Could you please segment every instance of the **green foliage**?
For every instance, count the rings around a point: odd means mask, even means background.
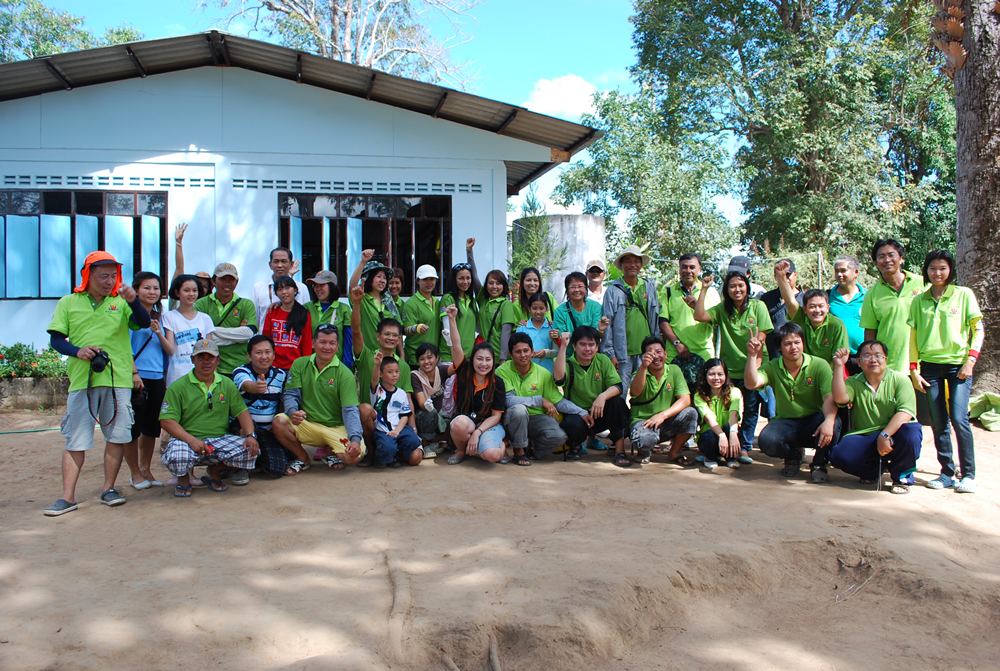
[[[748,216],[743,233],[744,242],[761,248],[766,243],[796,249],[825,249],[829,255],[848,250],[862,256],[878,237],[895,236],[922,253],[924,244],[954,241],[955,113],[948,79],[937,71],[939,60],[930,43],[932,4],[895,0],[727,0],[695,4],[684,0],[637,0],[633,19],[639,60],[632,74],[656,97],[665,134],[674,138],[691,132],[736,145],[735,162]]]
[[[124,26],[109,29],[100,38],[83,28],[84,19],[68,13],[48,8],[39,0],[0,0],[0,62],[7,62],[30,59],[60,53],[139,40],[143,37],[136,29]]]
[[[532,185],[526,193],[521,212],[521,217],[516,220],[510,233],[511,255],[508,274],[512,285],[523,268],[531,266],[538,268],[543,277],[551,277],[562,270],[567,254],[567,244],[561,244],[553,238],[543,204],[538,198],[536,185]]]
[[[712,197],[725,192],[729,186],[731,175],[724,152],[717,144],[688,133],[668,132],[651,92],[645,91],[635,96],[612,92],[595,97],[596,114],[584,116],[583,122],[604,131],[604,135],[588,149],[591,159],[588,163],[577,162],[564,173],[554,195],[563,204],[582,202],[584,212],[604,216],[609,223],[610,249],[620,249],[633,240],[649,243],[651,256],[673,259],[685,252],[709,253],[732,244],[736,234],[711,202]],[[625,214],[624,226],[612,226],[619,214]]]
[[[48,348],[36,353],[31,346],[22,343],[18,343],[10,346],[0,346],[0,379],[18,377],[51,378],[66,376],[66,364],[61,355],[53,349]]]

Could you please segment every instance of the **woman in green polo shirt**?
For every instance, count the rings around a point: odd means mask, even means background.
[[[716,324],[720,331],[720,358],[724,361],[733,381],[743,394],[743,417],[740,425],[739,438],[741,449],[740,463],[749,464],[754,462],[749,454],[753,442],[760,409],[761,397],[757,389],[748,389],[743,380],[743,373],[746,361],[747,341],[752,337],[762,342],[773,327],[768,310],[762,301],[750,297],[750,284],[747,276],[737,271],[727,273],[723,285],[723,302],[706,309],[705,301],[713,282],[712,275],[702,277],[702,289],[697,298],[694,310],[695,321]]]
[[[387,289],[388,282],[393,276],[393,269],[374,259],[374,250],[367,249],[362,251],[361,259],[349,282],[350,287],[355,286],[359,281],[363,281],[364,297],[361,303],[361,330],[366,342],[371,343],[376,342],[378,324],[385,318],[392,318],[402,322],[399,311]],[[402,341],[398,348],[399,357],[403,356]]]
[[[969,288],[955,285],[954,260],[948,251],[936,250],[927,254],[923,266],[924,281],[930,284],[930,288],[916,296],[911,302],[908,323],[911,328],[910,345],[910,373],[914,389],[927,395],[941,475],[926,484],[930,488],[939,490],[953,487],[959,493],[972,493],[976,490],[974,447],[968,408],[974,369],[984,338],[982,315],[975,295]],[[961,468],[959,482],[952,451],[950,424],[954,424]]]
[[[703,463],[705,469],[712,470],[717,467],[721,456],[726,458],[726,466],[736,469],[740,466],[741,447],[738,435],[742,401],[742,391],[732,383],[724,362],[718,358],[712,358],[705,362],[698,375],[694,400],[694,407],[699,412],[701,419],[697,441],[699,450],[705,459]]]
[[[448,286],[448,293],[442,297],[440,304],[442,335],[439,344],[441,351],[441,361],[451,362],[450,330],[457,327],[460,334],[463,351],[470,352],[475,344],[479,311],[478,304],[474,297],[475,278],[473,274],[473,265],[468,262],[452,265]],[[445,310],[450,304],[458,307],[457,317],[453,320],[447,317]]]
[[[516,324],[525,325],[530,319],[531,315],[528,300],[535,294],[543,291],[543,285],[540,271],[534,267],[526,267],[520,272],[518,286],[518,300],[513,304]],[[546,317],[550,323],[553,321],[556,302],[551,292],[544,292],[547,303]]]
[[[501,363],[508,358],[508,344],[511,333],[516,323],[514,306],[508,298],[509,292],[507,277],[501,270],[495,269],[488,272],[479,296],[478,330],[482,337],[492,348],[496,359]]]
[[[350,308],[344,303],[339,300],[340,292],[335,274],[329,270],[321,270],[312,278],[306,280],[315,299],[306,303],[305,307],[310,316],[311,325],[314,330],[322,324],[331,324],[337,328],[340,342],[351,343],[350,320]],[[353,368],[353,353],[350,347],[346,347],[337,352],[337,356],[348,366]]]

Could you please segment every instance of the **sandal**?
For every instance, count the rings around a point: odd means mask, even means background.
[[[221,493],[226,491],[229,487],[220,479],[214,479],[207,475],[202,477],[201,480],[207,486],[211,488],[213,492]]]
[[[901,495],[909,493],[909,486],[904,483],[900,482],[894,482],[891,487],[889,491],[893,494]]]
[[[346,466],[344,462],[340,458],[334,454],[324,457],[322,461],[331,469],[336,471],[343,470]]]
[[[464,460],[466,455],[464,453],[460,453],[456,452],[456,453],[449,456],[447,460],[447,464],[452,465],[456,465],[462,463]]]
[[[309,469],[310,465],[300,460],[295,459],[289,463],[288,468],[296,474],[303,472]]]
[[[511,463],[521,466],[531,466],[532,463],[529,457],[525,454],[518,455],[514,455]]]
[[[192,496],[192,487],[189,483],[188,485],[177,484],[174,488],[174,496],[180,498],[187,498]]]
[[[615,452],[612,458],[613,465],[623,468],[629,468],[632,462],[624,452]]]
[[[797,461],[785,461],[784,465],[781,471],[781,475],[784,477],[789,478],[797,477],[800,470],[801,462]]]
[[[651,463],[652,452],[650,448],[646,448],[640,447],[637,452],[637,456],[633,458],[634,461],[642,465]]]
[[[582,452],[580,446],[577,446],[568,448],[563,454],[563,461],[579,461],[582,457]]]
[[[673,458],[668,458],[668,463],[672,463],[679,466],[683,468],[687,468],[695,464],[695,459],[691,455],[687,454],[681,454]]]

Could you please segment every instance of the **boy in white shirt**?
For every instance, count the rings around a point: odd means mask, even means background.
[[[370,388],[371,403],[376,413],[375,426],[375,441],[376,447],[373,465],[377,468],[388,467],[392,468],[400,466],[404,463],[413,466],[419,465],[423,457],[423,450],[420,439],[414,428],[415,420],[409,394],[398,386],[401,373],[399,363],[395,358],[376,351],[374,358]]]

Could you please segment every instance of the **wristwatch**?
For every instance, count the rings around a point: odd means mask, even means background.
[[[681,340],[679,339],[674,339],[672,342],[672,343],[675,347],[681,344]]]
[[[892,436],[890,436],[887,432],[883,431],[879,433],[879,437],[881,437],[887,439],[891,446],[894,442]]]

